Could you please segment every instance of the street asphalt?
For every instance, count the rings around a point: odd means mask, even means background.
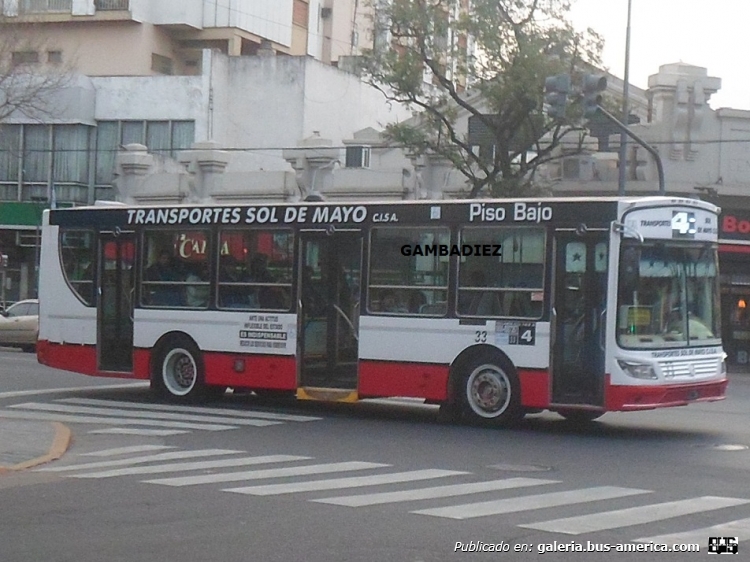
[[[64,455],[71,443],[72,437],[72,431],[65,425],[58,422],[14,420],[0,418],[0,476],[4,473],[26,469],[58,459]],[[739,367],[730,368],[730,373],[744,373],[750,376],[750,369]]]

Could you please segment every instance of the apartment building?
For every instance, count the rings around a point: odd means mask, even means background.
[[[31,34],[44,34],[46,52],[26,53],[27,60],[70,62],[82,74],[89,76],[194,75],[200,73],[201,49],[217,49],[230,56],[253,55],[262,50],[293,56],[309,56],[327,64],[337,65],[340,58],[355,55],[363,45],[372,44],[370,20],[362,0],[1,0],[3,17],[0,25],[12,25]]]

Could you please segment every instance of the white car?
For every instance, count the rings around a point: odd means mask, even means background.
[[[38,324],[39,304],[37,299],[28,299],[17,302],[4,311],[0,313],[0,346],[8,346],[19,347],[25,351],[31,352],[35,350],[38,336]]]

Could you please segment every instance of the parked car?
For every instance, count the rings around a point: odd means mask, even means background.
[[[19,347],[25,351],[31,352],[35,351],[38,334],[39,319],[38,321],[39,308],[38,299],[28,299],[17,302],[0,313],[0,346],[6,346]]]

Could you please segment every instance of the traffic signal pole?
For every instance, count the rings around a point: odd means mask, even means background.
[[[599,105],[598,111],[619,128],[621,132],[627,135],[649,152],[654,158],[656,163],[659,183],[659,195],[665,195],[665,184],[663,164],[658,151],[638,136],[623,123]],[[621,162],[619,166],[623,167],[625,163]]]

